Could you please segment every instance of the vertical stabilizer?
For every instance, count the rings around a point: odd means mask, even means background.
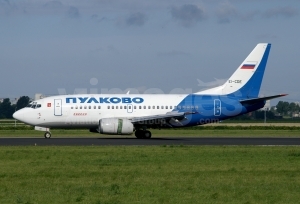
[[[222,94],[226,95],[231,94],[245,98],[253,98],[258,97],[264,73],[268,58],[269,52],[272,44],[263,43],[259,43],[253,50],[232,75],[223,86]]]
[[[264,73],[268,58],[269,52],[272,44],[265,43],[261,43],[256,46],[248,56],[240,65],[228,80],[221,86],[198,92],[195,94],[212,95],[233,95],[237,97],[245,99],[248,98],[254,98],[258,97]]]

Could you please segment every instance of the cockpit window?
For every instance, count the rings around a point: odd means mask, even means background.
[[[31,104],[31,108],[35,109],[37,104],[37,102],[32,102]],[[29,106],[28,105],[28,107],[29,107]]]
[[[37,104],[37,102],[33,102],[29,103],[26,107],[36,109],[37,108],[41,108],[42,107],[41,104]]]
[[[29,108],[38,109],[36,108],[40,108],[43,106],[41,104],[37,104],[37,102],[33,102],[29,103],[26,107]]]

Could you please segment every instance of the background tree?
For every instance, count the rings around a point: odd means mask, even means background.
[[[30,100],[31,99],[27,96],[23,96],[19,98],[16,104],[16,110],[17,110],[21,109],[25,107],[29,104]]]
[[[287,102],[281,101],[280,100],[276,106],[278,114],[279,113],[282,115],[286,115],[289,110],[289,103]]]
[[[0,102],[0,119],[4,118],[6,116],[3,115],[1,106],[2,102]]]
[[[15,107],[13,104],[12,106],[9,98],[5,98],[7,99],[4,99],[2,103],[0,105],[0,118],[12,118],[12,116],[15,111]]]
[[[254,118],[257,119],[264,119],[265,115],[265,111],[263,110],[258,110],[260,111],[255,111],[254,114]],[[269,119],[273,119],[275,118],[275,114],[271,111],[266,111],[266,118]]]
[[[297,105],[293,102],[292,101],[289,105],[289,110],[291,114],[292,117],[295,112],[296,114],[297,109],[298,109]]]

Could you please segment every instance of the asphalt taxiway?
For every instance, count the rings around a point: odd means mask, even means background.
[[[107,138],[104,137],[100,138],[53,138],[49,139],[41,138],[0,138],[0,146],[32,146],[36,145],[43,146],[71,146],[78,145],[76,146],[106,145],[117,146],[122,145],[126,146],[141,145],[300,145],[300,138],[242,138],[218,137],[200,137],[166,137],[156,138],[154,137],[150,139],[123,138]]]

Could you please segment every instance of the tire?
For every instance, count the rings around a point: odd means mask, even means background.
[[[149,139],[150,139],[152,135],[150,131],[145,131],[143,132],[144,138]]]
[[[49,132],[45,132],[44,136],[46,139],[50,139],[51,137],[51,133]]]
[[[140,138],[138,139],[143,138],[143,131],[139,130],[136,130],[135,133],[136,138]]]

